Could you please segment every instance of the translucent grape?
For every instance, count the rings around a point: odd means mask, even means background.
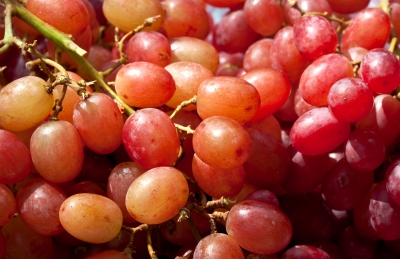
[[[134,180],[128,190],[126,197],[126,206],[128,211],[134,219],[140,222],[148,224],[159,224],[173,218],[186,203],[189,196],[189,187],[185,178],[180,171],[172,167],[156,167],[144,173]]]
[[[252,142],[249,135],[244,128],[244,127],[237,122],[229,118],[220,116],[215,116],[203,120],[197,127],[193,136],[193,148],[199,158],[208,165],[224,169],[228,169],[240,166],[249,158],[251,150],[251,144]]]
[[[54,99],[52,95],[47,93],[44,89],[46,82],[41,78],[33,76],[26,76],[13,81],[5,86],[0,91],[0,127],[12,131],[22,131],[32,127],[43,120],[49,115],[54,104]]]
[[[140,109],[133,115],[128,118],[124,125],[122,138],[125,148],[132,160],[133,160],[146,170],[160,166],[170,166],[177,160],[180,148],[180,144],[178,134],[174,125],[170,118],[163,112],[154,108]]]
[[[117,204],[111,200],[101,195],[85,193],[81,193],[68,197],[62,204],[59,212],[59,216],[62,226],[73,236],[81,240],[92,243],[102,243],[110,241],[117,236],[121,228],[123,218],[122,213]]]
[[[243,60],[243,67],[246,71],[250,71],[254,69],[261,68],[270,68],[271,66],[271,60],[270,53],[273,41],[272,39],[262,39],[253,43],[246,51]]]
[[[166,103],[173,96],[175,89],[175,83],[170,73],[162,67],[152,63],[146,62],[134,62],[124,65],[118,72],[115,81],[115,88],[118,95],[126,103],[131,106],[143,108],[160,106]]]
[[[343,120],[349,122],[357,122],[362,120],[368,116],[371,111],[373,107],[373,93],[368,87],[361,79],[357,78],[343,78],[334,83],[330,90],[327,98],[328,104],[329,109],[335,117],[339,120]]]
[[[204,119],[214,116],[223,116],[228,117],[242,123],[249,121],[255,116],[260,106],[260,94],[254,86],[243,79],[225,76],[223,77],[215,77],[204,80],[200,85],[197,92],[197,111],[200,117]]]
[[[70,123],[66,121],[51,121],[43,124],[35,130],[31,138],[30,149],[34,165],[41,176],[47,180],[56,183],[61,183],[70,181],[76,177],[82,168],[84,151],[83,150],[83,144],[80,135],[74,126]]]
[[[151,30],[156,31],[160,28],[165,15],[165,14],[160,2],[157,0],[147,0],[149,1],[133,0],[129,1],[123,0],[105,0],[103,4],[103,11],[106,18],[108,22],[126,32],[128,32],[134,29],[143,23],[145,19],[155,16],[159,16],[153,24],[149,27],[145,28],[145,30]]]

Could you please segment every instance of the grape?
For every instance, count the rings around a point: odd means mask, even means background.
[[[387,170],[386,173],[385,180],[386,178],[386,187],[389,197],[395,202],[399,205],[400,205],[400,194],[399,192],[400,188],[398,188],[400,179],[399,168],[400,160],[396,159],[398,160],[393,161]]]
[[[59,211],[59,216],[62,226],[73,236],[84,241],[97,244],[107,242],[116,237],[121,229],[123,216],[121,211],[116,203],[109,199],[103,196],[95,194],[81,193],[69,197],[63,202]]]
[[[301,76],[303,72],[307,67],[311,63],[307,59],[300,54],[294,42],[294,36],[293,27],[287,26],[278,31],[274,38],[274,41],[271,48],[270,52],[272,64],[271,67],[279,70],[287,74],[287,75],[291,83],[296,83],[299,81]]]
[[[332,115],[326,107],[313,109],[303,114],[294,124],[290,132],[290,138],[296,150],[306,155],[319,155],[333,150],[346,140],[350,132],[350,126],[348,122],[339,121],[334,117]]]
[[[271,36],[275,34],[282,26],[284,22],[284,17],[282,9],[278,2],[271,0],[264,0],[262,1],[254,0],[245,1],[244,10],[246,16],[246,20],[251,28],[261,35],[266,36]]]
[[[354,0],[350,2],[345,0],[327,0],[333,11],[336,12],[345,14],[358,12],[367,7],[370,1],[370,0]]]
[[[107,184],[107,197],[114,201],[120,208],[122,212],[123,216],[124,222],[132,223],[136,222],[128,212],[125,204],[125,200],[127,192],[130,186],[135,179],[146,171],[142,168],[135,162],[126,162],[117,165],[111,172]]]
[[[92,44],[95,44],[98,40],[100,35],[99,32],[100,25],[97,17],[95,7],[94,9],[93,3],[89,0],[82,0],[82,3],[85,5],[86,9],[88,12],[89,26],[91,30],[92,40]]]
[[[370,207],[371,193],[369,193],[357,203],[353,210],[353,216],[354,226],[357,232],[362,237],[368,240],[376,240],[380,239],[377,232],[372,226],[371,216],[371,212],[369,208]]]
[[[300,259],[304,258],[311,259],[331,259],[330,255],[329,255],[324,251],[320,249],[313,246],[307,245],[297,245],[293,247],[292,247],[285,251],[285,252],[282,256],[283,259]]]
[[[336,50],[336,46],[338,43],[338,37],[335,30],[330,22],[325,18],[321,16],[317,15],[307,15],[302,18],[295,24],[294,29],[294,42],[301,55],[312,61],[313,61],[324,55],[334,53]]]
[[[194,251],[193,259],[207,259],[220,258],[222,255],[224,258],[239,259],[243,259],[245,258],[242,252],[240,247],[232,238],[225,234],[220,233],[216,233],[208,236],[202,239],[197,245]]]
[[[172,167],[156,167],[144,173],[135,179],[129,188],[126,197],[126,206],[128,211],[134,219],[140,222],[148,224],[158,224],[166,221],[174,217],[185,204],[189,196],[189,188],[185,178],[180,171]]]
[[[377,95],[374,99],[374,107],[370,113],[365,119],[361,121],[356,124],[356,128],[362,130],[373,131],[379,135],[384,142],[386,147],[393,145],[394,140],[399,136],[400,132],[400,120],[396,119],[400,117],[400,102],[391,96],[386,94]]]
[[[166,103],[173,96],[175,89],[175,83],[170,73],[162,67],[152,63],[146,62],[135,62],[124,65],[118,72],[115,81],[115,88],[117,93],[125,103],[131,106],[143,108],[160,106]]]
[[[386,189],[386,186],[385,182],[381,182],[372,190],[371,197],[369,204],[370,217],[372,228],[375,229],[379,237],[385,240],[394,240],[400,238],[400,215],[400,206],[391,200]]]
[[[182,36],[184,37],[177,37],[170,40],[172,54],[171,63],[182,61],[193,62],[202,65],[207,68],[213,73],[215,73],[218,67],[219,58],[217,50],[213,46],[207,42],[196,38],[188,37]]]
[[[287,76],[283,73],[277,70],[270,68],[266,69],[258,69],[248,72],[244,75],[240,77],[245,80],[254,86],[257,90],[260,95],[261,102],[258,110],[255,116],[250,120],[257,121],[271,115],[281,107],[288,100],[291,89],[291,85]]]
[[[286,150],[281,143],[269,134],[257,129],[250,128],[246,130],[249,134],[252,142],[251,155],[244,164],[244,168],[246,172],[246,180],[257,187],[264,188],[273,186],[279,184],[284,180],[288,173],[290,161]]]
[[[93,93],[87,100],[81,100],[75,105],[73,113],[73,122],[81,137],[84,144],[93,151],[102,154],[107,154],[116,150],[122,142],[122,135],[123,121],[121,113],[116,103],[108,95],[101,93]],[[100,123],[102,127],[95,127]]]
[[[244,53],[248,47],[260,38],[260,35],[251,28],[248,23],[246,18],[245,11],[241,9],[229,13],[225,15],[219,23],[214,26],[212,39],[213,41],[213,45],[220,51],[224,51],[230,53],[242,52]]]
[[[0,165],[1,163],[0,172],[0,184],[6,184],[17,183],[23,180],[28,176],[31,171],[32,165],[31,156],[29,150],[21,140],[13,133],[3,129],[0,129]]]
[[[56,183],[62,183],[70,181],[76,177],[82,167],[83,161],[83,144],[78,132],[74,126],[68,122],[64,121],[51,121],[43,124],[36,129],[31,138],[30,149],[33,162],[40,175],[47,180]]]
[[[203,120],[197,127],[193,136],[193,148],[199,158],[205,163],[211,166],[224,169],[228,169],[237,167],[241,165],[249,158],[251,150],[251,144],[252,142],[249,135],[244,128],[244,127],[237,122],[229,118],[220,116],[215,116]]]
[[[41,178],[35,178],[26,183],[18,192],[16,199],[17,208],[19,215],[24,222],[29,227],[36,232],[43,235],[55,235],[64,231],[59,218],[59,210],[63,202],[67,199],[67,195],[55,184],[48,182]]]
[[[297,0],[296,3],[299,8],[305,13],[314,12],[319,12],[323,13],[326,12],[330,17],[332,14],[332,10],[327,0]],[[282,3],[285,19],[288,25],[292,26],[295,25],[298,20],[300,20],[301,16],[302,16],[300,12],[295,8],[290,5],[290,1],[286,0],[283,0]]]
[[[378,8],[367,8],[358,13],[352,20],[348,27],[346,29],[342,37],[341,43],[341,47],[342,53],[353,47],[362,47],[371,50],[375,48],[382,48],[387,41],[390,34],[390,20],[388,16],[382,9]],[[374,32],[372,38],[371,36],[371,32]]]
[[[170,63],[172,54],[170,44],[168,40],[165,36],[160,33],[152,31],[141,31],[130,38],[124,46],[127,57],[129,63],[141,61],[149,62],[155,64],[159,66],[164,67]]]
[[[127,119],[123,128],[123,133],[122,137],[125,148],[132,160],[133,160],[146,170],[160,166],[171,166],[177,160],[180,148],[180,144],[178,135],[174,125],[169,117],[162,111],[152,108],[146,108],[138,111]]]
[[[12,131],[22,131],[32,127],[46,118],[49,114],[54,104],[54,99],[52,95],[47,93],[44,89],[46,82],[41,78],[33,76],[26,76],[13,81],[5,86],[0,91],[0,127]]]
[[[247,49],[244,55],[243,62],[243,67],[246,71],[250,71],[254,69],[261,68],[270,68],[271,66],[271,60],[270,53],[273,42],[273,40],[271,39],[262,39],[255,42],[249,47]]]
[[[337,81],[344,78],[353,77],[353,70],[350,61],[342,55],[336,53],[323,56],[313,62],[304,72],[301,77],[299,84],[300,94],[303,99],[310,104],[316,106],[326,106],[328,103],[328,95],[331,88]]]
[[[292,226],[286,215],[276,207],[263,202],[252,200],[246,200],[234,205],[230,211],[226,223],[226,228],[228,235],[234,239],[241,247],[251,252],[261,254],[272,254],[281,251],[290,241],[292,234]]]
[[[161,4],[166,13],[162,26],[165,31],[168,38],[178,37],[183,36],[187,36],[202,39],[206,38],[209,33],[210,29],[209,17],[204,7],[200,6],[196,2],[184,0],[163,0]]]
[[[361,171],[368,171],[373,170],[377,168],[382,164],[386,157],[386,151],[385,144],[379,135],[372,131],[355,130],[350,134],[345,146],[345,153],[346,159],[351,167]]]
[[[339,120],[343,120],[349,122],[357,122],[362,120],[368,116],[371,111],[373,107],[373,93],[368,87],[361,79],[357,78],[343,78],[334,83],[329,92],[327,99],[329,109],[335,117]]]
[[[322,193],[322,197],[325,203],[329,208],[337,210],[351,210],[363,197],[367,195],[372,186],[374,179],[373,171],[360,171],[352,168],[346,160],[345,158],[336,163],[325,178],[321,189]]]
[[[175,109],[179,105],[184,101],[188,100],[195,96],[201,83],[206,79],[213,77],[213,73],[207,68],[200,64],[195,63],[191,62],[186,62],[182,61],[173,63],[165,67],[165,68],[172,76],[175,82],[176,89],[172,97],[166,104],[168,106]],[[183,108],[185,110],[196,110],[196,105],[190,105]]]
[[[6,257],[11,259],[18,258],[43,259],[51,259],[53,251],[53,242],[50,236],[45,236],[37,233],[31,229],[22,221],[20,217],[14,217],[9,223],[5,225],[1,228],[1,232],[4,236],[6,240]]]
[[[368,50],[362,47],[352,47],[354,48],[349,48],[347,51],[343,52],[343,55],[347,57],[349,60],[356,61],[361,61],[364,56],[368,53]],[[358,72],[360,72],[359,70]]]
[[[195,153],[193,157],[192,168],[194,177],[197,183],[202,190],[206,193],[212,197],[216,198],[225,197],[233,197],[239,193],[242,188],[244,184],[245,178],[245,172],[243,167],[241,164],[240,166],[228,169],[223,169],[210,166],[199,159]]]
[[[398,59],[393,53],[388,51],[384,49],[373,49],[364,56],[362,60],[360,69],[362,70],[361,77],[371,90],[377,93],[385,93],[390,94],[400,83],[400,64]]]
[[[29,0],[26,4],[27,10],[31,12],[39,18],[57,29],[65,33],[70,34],[76,34],[81,32],[88,26],[89,22],[89,14],[83,1],[79,0],[57,0],[53,1],[41,0]]]
[[[14,195],[9,188],[5,185],[1,183],[0,184],[0,208],[1,206],[2,210],[0,213],[0,226],[2,226],[6,224],[10,221],[11,221],[16,211],[16,201]],[[0,254],[1,256],[1,251]]]
[[[156,31],[160,28],[165,15],[165,14],[160,2],[157,0],[149,0],[145,1],[139,0],[104,0],[103,7],[103,11],[106,18],[108,22],[126,32],[128,32],[134,29],[143,23],[145,19],[150,17],[157,16],[161,16],[149,27],[145,28],[145,30],[151,30]]]
[[[274,114],[274,116],[278,119],[282,121],[290,122],[294,122],[299,116],[297,114],[295,110],[295,104],[294,100],[296,93],[296,91],[297,87],[293,86],[291,88],[290,95],[288,99],[283,106],[280,107]]]
[[[260,106],[260,94],[254,86],[243,79],[225,76],[223,77],[215,77],[204,80],[200,85],[197,92],[197,111],[200,117],[204,119],[214,116],[224,116],[235,120],[241,123],[251,120],[256,114]]]

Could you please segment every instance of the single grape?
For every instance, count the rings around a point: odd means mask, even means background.
[[[170,73],[161,66],[147,62],[134,62],[124,65],[118,72],[115,81],[115,88],[118,95],[126,103],[131,106],[143,108],[161,106],[171,99],[175,91],[175,82]]]
[[[216,233],[208,236],[202,239],[197,245],[194,251],[193,259],[207,259],[220,258],[222,255],[224,258],[239,259],[243,259],[245,258],[241,249],[239,245],[229,236],[225,234],[220,233]]]
[[[331,151],[346,140],[350,132],[350,123],[339,121],[330,113],[328,108],[324,107],[322,108],[315,108],[303,114],[294,124],[290,132],[290,138],[295,148],[304,155],[320,155]]]
[[[17,183],[23,180],[28,176],[31,171],[32,167],[32,163],[31,156],[29,150],[25,144],[13,133],[4,129],[0,129],[0,165],[1,163],[0,172],[0,184],[8,184]]]
[[[59,120],[61,121],[50,121],[43,124],[35,130],[32,136],[30,144],[30,150],[33,162],[35,167],[41,176],[47,180],[56,183],[62,183],[70,181],[78,175],[82,167],[84,156],[83,143],[79,134],[75,127],[69,122]]]
[[[177,131],[171,119],[162,111],[152,108],[137,110],[134,115],[130,116],[125,123],[122,134],[122,138],[125,148],[132,160],[133,160],[146,170],[160,166],[171,166],[177,160],[180,148],[180,144]]]
[[[327,0],[333,11],[340,13],[346,14],[353,13],[360,11],[367,7],[370,1],[371,0],[357,0],[349,2],[350,1],[342,0]]]
[[[226,223],[226,228],[228,235],[234,239],[241,247],[251,252],[261,254],[272,254],[280,251],[288,245],[292,236],[292,224],[284,213],[274,206],[270,205],[266,203],[253,200],[246,200],[234,205],[230,211]]]
[[[400,182],[400,168],[399,163],[400,165],[400,160],[398,159],[391,163],[386,172],[385,178],[386,182],[386,187],[389,197],[395,202],[399,205],[400,205],[400,190],[399,186]]]
[[[203,40],[191,37],[182,36],[170,39],[171,48],[172,54],[171,63],[182,61],[192,62],[200,64],[209,69],[214,74],[218,68],[219,57],[216,49],[209,43]]]
[[[237,122],[229,118],[220,116],[215,116],[203,120],[197,127],[193,136],[193,148],[199,158],[205,163],[211,166],[226,169],[234,168],[240,166],[249,158],[251,150],[251,144],[252,142],[249,135],[246,131],[244,127]]]
[[[267,39],[269,38],[265,39],[262,39],[255,42],[249,47],[248,48],[245,53],[243,59],[243,67],[246,71],[250,71],[254,69],[261,68],[270,68],[272,63],[270,55],[271,48],[273,43],[273,39]]]
[[[73,123],[80,135],[85,146],[97,153],[102,154],[107,154],[116,150],[122,142],[122,136],[123,120],[122,115],[117,105],[112,98],[105,94],[101,93],[94,93],[87,99],[81,100],[75,105],[73,113]]]
[[[101,195],[85,193],[81,193],[68,197],[62,204],[59,211],[59,216],[62,226],[73,236],[84,241],[97,244],[107,242],[116,237],[121,229],[123,217],[118,205],[111,200]]]
[[[194,177],[197,182],[199,186],[204,192],[212,197],[216,198],[225,197],[233,197],[239,193],[242,188],[244,184],[245,178],[245,172],[243,167],[241,164],[240,166],[228,169],[223,169],[211,166],[204,163],[195,153],[193,157],[192,168]]]
[[[164,11],[160,2],[161,1],[155,0],[142,1],[140,0],[104,0],[102,8],[105,16],[108,22],[126,32],[128,32],[134,29],[138,26],[142,24],[147,18],[151,17],[158,16],[154,23],[149,27],[145,28],[145,30],[151,30],[156,31],[160,28],[165,15]]]
[[[25,76],[27,77],[22,77],[9,83],[0,90],[0,127],[12,131],[22,131],[30,128],[43,120],[49,115],[54,104],[54,99],[52,95],[47,93],[44,89],[46,82],[41,78],[34,76]]]
[[[371,111],[373,107],[373,93],[368,87],[361,79],[357,78],[343,78],[334,83],[329,92],[327,99],[329,109],[335,117],[339,120],[343,120],[349,122],[357,122],[362,120],[368,116]]]
[[[19,215],[24,222],[29,227],[36,232],[43,235],[55,235],[64,231],[59,218],[59,210],[63,202],[67,199],[67,195],[57,185],[47,181],[42,178],[34,178],[21,187],[17,194],[16,199],[17,208]]]
[[[260,106],[260,95],[257,89],[253,85],[242,79],[234,77],[223,76],[221,77],[214,77],[204,80],[200,85],[197,92],[197,111],[200,117],[204,119],[214,116],[224,116],[235,120],[241,123],[251,120],[256,114]]]
[[[358,13],[352,20],[347,28],[343,34],[341,42],[341,46],[342,53],[353,47],[362,47],[371,50],[375,48],[383,48],[388,39],[390,34],[391,26],[389,17],[382,9],[378,8],[366,8]],[[371,32],[374,32],[372,37]]]
[[[396,56],[391,52],[387,50],[383,49],[374,49],[370,51],[363,57],[360,68],[362,72],[361,73],[361,77],[366,83],[370,89],[376,93],[380,93],[389,94],[400,84],[400,63]]]
[[[0,213],[0,226],[2,226],[6,224],[10,221],[11,221],[16,211],[16,201],[14,195],[8,187],[4,184],[0,183],[0,206],[2,209]],[[1,251],[0,254],[1,256]]]
[[[148,224],[158,224],[173,218],[186,203],[189,196],[189,188],[186,179],[180,171],[172,167],[156,167],[144,173],[135,179],[128,189],[126,197],[126,207],[128,211],[134,219],[140,222]]]
[[[286,252],[282,255],[282,259],[301,259],[305,258],[310,259],[333,259],[324,251],[316,247],[308,245],[297,245],[293,247],[292,247],[285,251]]]

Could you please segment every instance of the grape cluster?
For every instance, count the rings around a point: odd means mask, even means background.
[[[4,15],[1,19],[0,74],[0,259],[118,259],[141,258],[209,259],[214,258],[255,259],[351,259],[400,258],[400,71],[398,35],[400,35],[400,1],[286,0],[2,0]],[[218,21],[213,13],[217,11],[225,13]]]

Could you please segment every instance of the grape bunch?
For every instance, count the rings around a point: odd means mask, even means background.
[[[203,259],[220,258],[243,259],[387,259],[400,258],[400,63],[399,59],[400,1],[336,0],[2,0],[0,28],[0,259],[130,259],[141,258]]]

